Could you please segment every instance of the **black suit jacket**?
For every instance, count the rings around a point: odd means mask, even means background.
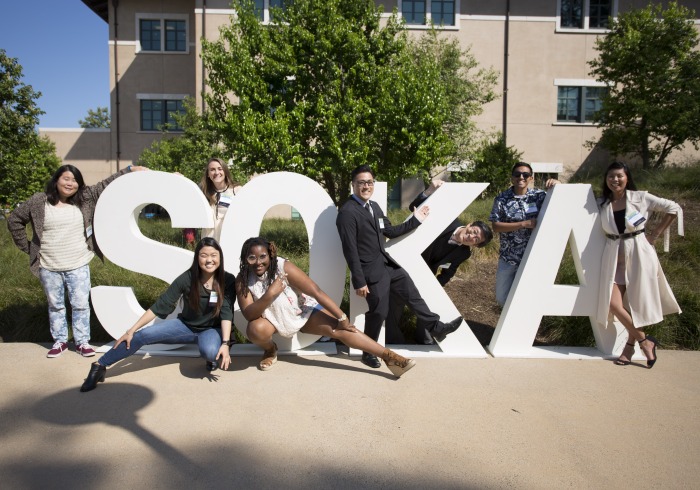
[[[431,270],[435,275],[440,269],[440,273],[437,278],[442,287],[453,277],[461,264],[471,256],[471,252],[470,247],[454,244],[449,244],[449,240],[456,228],[464,225],[460,220],[455,219],[426,249],[421,255]],[[412,211],[428,198],[421,192],[408,207]],[[439,266],[445,266],[441,270]]]
[[[374,216],[355,199],[351,196],[341,207],[335,223],[342,243],[343,253],[351,273],[351,280],[354,290],[378,282],[386,272],[386,264],[392,264],[398,266],[385,251],[385,238],[395,238],[413,230],[421,224],[419,220],[413,216],[403,223],[393,226],[376,202],[369,200]]]

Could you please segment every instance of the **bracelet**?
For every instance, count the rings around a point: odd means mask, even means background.
[[[235,340],[222,340],[222,345],[226,345],[230,347],[231,346],[235,344]]]
[[[337,318],[338,323],[348,320],[347,316],[344,312],[343,315],[339,318]]]

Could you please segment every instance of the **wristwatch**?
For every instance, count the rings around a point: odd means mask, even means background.
[[[339,318],[337,318],[337,320],[339,323],[347,320],[348,319],[346,314],[344,312],[343,315]]]

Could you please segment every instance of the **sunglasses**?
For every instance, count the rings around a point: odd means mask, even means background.
[[[512,177],[516,178],[520,178],[521,176],[525,179],[531,178],[533,174],[530,172],[520,172],[516,171],[512,173]]]

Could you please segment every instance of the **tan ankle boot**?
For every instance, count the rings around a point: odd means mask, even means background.
[[[401,377],[406,372],[415,366],[416,362],[412,359],[409,359],[401,356],[389,349],[385,349],[381,356],[392,373],[397,377]]]

